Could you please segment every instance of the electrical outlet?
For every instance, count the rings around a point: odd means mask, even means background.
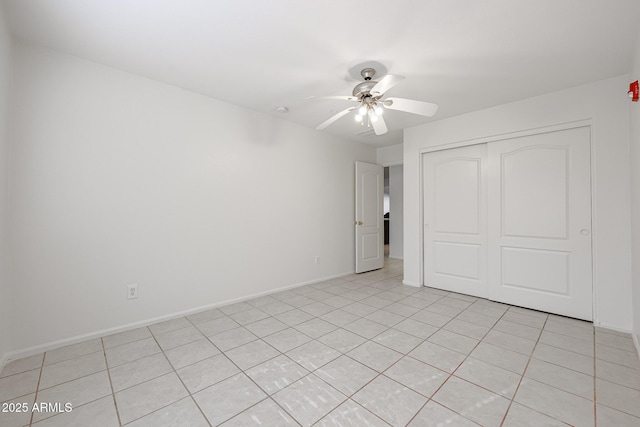
[[[136,284],[132,284],[134,285],[129,285],[127,289],[127,298],[130,299],[134,299],[138,298],[138,285]]]
[[[320,256],[316,256],[315,259],[315,264],[319,264],[320,258]]]

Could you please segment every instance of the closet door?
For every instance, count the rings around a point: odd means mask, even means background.
[[[590,198],[590,128],[582,127],[488,143],[488,219],[489,241],[489,290],[491,299],[517,305],[592,321],[591,203]]]
[[[424,275],[424,284],[428,286],[471,295],[487,297],[487,272],[486,189],[485,169],[486,157],[486,145],[477,145],[428,153],[423,155]]]

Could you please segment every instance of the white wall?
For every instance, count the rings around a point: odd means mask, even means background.
[[[633,308],[635,344],[640,354],[640,102],[628,102],[630,116],[631,150],[630,154],[632,183],[631,184],[632,214],[632,251],[633,259],[632,263],[633,267],[633,298],[632,300]],[[633,67],[629,78],[629,82],[640,79],[640,33],[637,41]]]
[[[9,110],[11,66],[11,43],[1,6],[0,9],[0,370],[11,347],[10,336],[10,310],[12,306],[7,270],[8,266],[7,235],[7,222],[8,190],[7,186],[9,145]]]
[[[594,258],[595,324],[622,330],[630,330],[632,323],[631,304],[630,205],[629,130],[628,100],[626,93],[628,86],[627,75],[598,82],[434,122],[405,130],[404,151],[404,186],[405,190],[404,251],[405,283],[417,285],[422,284],[420,197],[420,150],[426,147],[465,141],[582,120],[592,120],[592,177],[594,211],[593,224]]]
[[[403,165],[389,166],[389,183],[390,205],[390,219],[389,223],[390,229],[389,258],[402,259],[403,257]]]
[[[385,147],[381,147],[376,150],[376,158],[377,164],[384,166],[400,165],[403,161],[403,145],[401,144]]]
[[[18,44],[15,55],[15,113],[12,152],[10,235],[15,264],[12,277],[15,288],[14,305],[20,307],[11,322],[14,329],[14,352],[104,330],[354,271],[353,207],[354,191],[354,160],[376,162],[375,149],[104,66],[38,48]],[[126,301],[126,285],[139,284],[139,299]]]

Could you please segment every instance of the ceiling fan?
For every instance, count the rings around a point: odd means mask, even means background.
[[[357,110],[355,120],[363,125],[367,123],[367,127],[372,127],[376,135],[384,135],[388,130],[383,117],[384,109],[401,111],[429,117],[434,115],[438,108],[436,104],[401,98],[394,98],[390,97],[382,99],[387,91],[406,78],[402,76],[389,74],[378,81],[372,80],[376,72],[374,68],[364,68],[360,73],[364,81],[355,86],[351,96],[332,96],[310,97],[310,99],[335,99],[355,102],[359,103],[336,114],[318,126],[315,130],[322,130],[352,111]]]

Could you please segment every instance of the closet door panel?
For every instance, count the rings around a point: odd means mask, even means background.
[[[488,231],[489,291],[491,299],[512,304],[592,321],[591,201],[590,196],[590,131],[588,127],[582,127],[488,143]]]
[[[487,264],[486,201],[486,180],[485,176],[486,146],[479,145],[428,153],[423,156],[424,222],[424,263],[425,285],[456,292],[483,297],[487,297],[486,268]]]

